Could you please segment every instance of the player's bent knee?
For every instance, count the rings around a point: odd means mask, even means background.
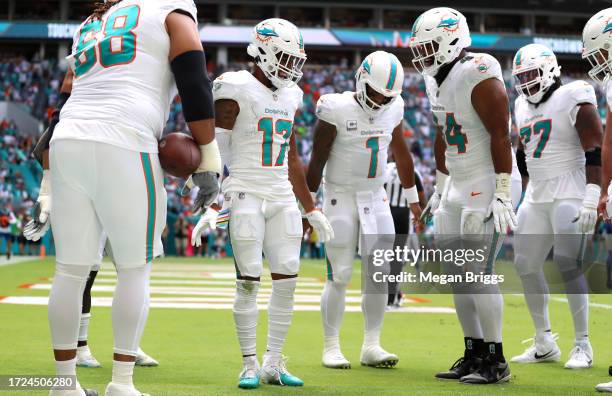
[[[467,212],[464,218],[462,226],[462,235],[481,235],[486,233],[487,229],[485,222],[485,217],[484,213],[478,212]]]
[[[80,281],[86,281],[89,275],[90,267],[85,265],[64,264],[57,262],[55,269],[55,276],[60,276]]]

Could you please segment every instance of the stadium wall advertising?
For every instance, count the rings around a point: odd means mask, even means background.
[[[411,36],[411,31],[356,29],[334,29],[307,28],[302,29],[304,40],[307,45],[336,47],[340,46],[406,48]],[[473,48],[503,51],[514,51],[523,46],[532,43],[540,43],[549,46],[557,53],[576,54],[581,52],[582,44],[579,38],[570,38],[535,36],[472,33]],[[75,23],[17,22],[0,22],[0,39],[72,39],[73,35],[79,24]],[[200,34],[203,42],[211,44],[245,44],[249,42],[251,37],[251,27],[240,27],[208,25],[200,28]]]

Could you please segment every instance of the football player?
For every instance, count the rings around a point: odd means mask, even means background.
[[[572,369],[588,368],[592,366],[593,352],[588,336],[588,291],[585,278],[580,268],[587,236],[594,233],[600,190],[602,124],[597,108],[597,101],[593,87],[584,81],[576,81],[562,85],[560,67],[552,50],[541,44],[530,44],[518,50],[514,58],[512,72],[519,97],[515,100],[514,115],[520,139],[517,155],[519,168],[528,186],[518,214],[518,226],[515,236],[515,265],[524,287],[526,302],[536,329],[534,343],[522,354],[512,358],[511,362],[528,363],[559,361],[561,352],[551,332],[548,309],[548,287],[542,268],[551,249],[553,249],[553,259],[565,281],[567,297],[574,324],[575,340],[565,367]]]
[[[609,23],[612,19],[612,8],[608,8],[599,12],[589,19],[584,28],[582,37],[583,45],[582,58],[587,60],[590,64],[589,76],[596,81],[604,84],[606,92],[607,106],[606,126],[602,148],[602,194],[598,205],[599,212],[608,220],[612,215],[612,116],[611,112],[612,94],[612,86],[610,82],[610,75],[612,75],[612,35],[611,37],[612,27]],[[602,392],[612,392],[612,382],[597,384],[596,389]]]
[[[449,243],[460,237],[464,241],[488,235],[490,245],[486,270],[491,274],[495,258],[507,229],[516,227],[511,195],[512,150],[509,137],[508,99],[499,62],[488,54],[466,52],[466,48],[472,44],[466,18],[456,10],[449,8],[434,8],[424,13],[415,21],[410,46],[414,55],[413,64],[425,79],[428,96],[438,129],[435,141],[435,154],[437,170],[436,190],[424,212],[425,217],[433,212],[435,233],[442,243]],[[510,373],[502,348],[502,325],[503,299],[496,285],[465,285],[461,293],[454,288],[455,308],[464,333],[465,353],[448,371],[435,374],[439,379],[456,379],[468,384],[488,384],[509,381]]]
[[[202,152],[202,163],[190,179],[190,184],[199,186],[195,209],[207,207],[218,194],[218,176],[221,172],[220,154],[214,136],[213,106],[211,84],[206,74],[204,54],[197,28],[196,8],[192,0],[111,0],[98,4],[93,14],[76,30],[72,52],[68,59],[74,78],[70,97],[63,106],[51,140],[40,196],[32,228],[33,233],[48,227],[49,213],[55,239],[56,253],[56,268],[49,300],[49,321],[58,375],[76,375],[76,355],[83,289],[91,268],[98,256],[102,230],[106,233],[112,246],[118,279],[113,302],[114,355],[112,379],[105,391],[106,396],[140,395],[132,380],[135,357],[148,313],[150,267],[154,257],[162,254],[161,235],[165,222],[166,195],[163,185],[163,173],[157,156],[158,144],[177,87],[183,101],[183,110],[190,129]],[[84,390],[79,386],[73,390],[51,390],[51,395],[96,395],[96,391]]]
[[[93,356],[88,344],[88,331],[91,318],[91,290],[100,267],[107,241],[106,235],[102,235],[100,245],[99,255],[96,261],[91,267],[83,293],[82,307],[77,348],[77,366],[82,367],[97,368],[101,366],[97,359]],[[61,86],[58,105],[54,111],[49,127],[40,138],[33,152],[34,156],[44,169],[45,165],[43,157],[48,157],[48,143],[59,120],[59,115],[62,107],[70,96],[74,75],[70,70],[66,75]],[[47,233],[49,226],[49,222],[45,221],[41,222],[33,219],[25,227],[23,233],[26,239],[32,241],[38,241]],[[159,365],[157,361],[148,355],[139,347],[136,356],[135,364],[139,366],[144,366],[151,367]],[[50,199],[50,197],[39,196],[39,201]],[[40,191],[44,192],[42,184]]]
[[[307,187],[293,132],[293,119],[302,104],[303,91],[296,85],[302,76],[301,70],[306,58],[302,36],[297,27],[284,19],[272,18],[255,25],[252,41],[247,50],[255,64],[252,70],[225,73],[215,80],[213,90],[215,103],[216,133],[220,141],[223,158],[229,170],[229,176],[223,181],[222,190],[230,213],[229,229],[236,267],[236,295],[233,310],[237,334],[243,358],[243,368],[239,376],[239,388],[256,389],[261,382],[278,385],[303,386],[303,381],[288,371],[281,353],[293,314],[294,296],[299,268],[302,231],[302,220],[296,197],[304,207],[305,215],[324,243],[334,234],[331,226],[323,214],[315,206]],[[272,280],[272,291],[268,305],[268,339],[261,369],[256,355],[257,297],[262,269],[262,251],[268,259]],[[192,241],[197,242],[204,227],[215,228],[216,210],[210,207],[197,224]]]
[[[582,58],[588,60],[591,66],[589,73],[590,77],[599,82],[604,84],[605,88],[608,107],[606,122],[606,132],[604,136],[604,141],[602,149],[602,193],[599,205],[599,211],[607,219],[612,218],[612,115],[610,110],[612,101],[612,85],[610,81],[610,76],[612,73],[612,36],[609,35],[612,30],[612,26],[608,23],[612,17],[612,8],[608,8],[597,13],[586,24],[583,31],[583,45]]]
[[[307,174],[308,185],[313,195],[318,191],[325,168],[324,205],[322,209],[332,224],[336,236],[325,245],[327,264],[327,280],[321,298],[321,311],[325,338],[322,365],[331,368],[350,368],[350,363],[341,352],[339,336],[345,305],[346,289],[352,275],[354,259],[360,235],[396,234],[389,204],[384,187],[389,147],[393,152],[402,184],[406,189],[406,197],[417,219],[420,215],[412,158],[403,136],[404,101],[401,97],[404,76],[403,67],[395,55],[382,51],[377,51],[365,57],[356,74],[356,91],[323,95],[317,103],[316,114],[318,118],[314,133],[313,151]],[[362,306],[365,322],[364,337],[360,358],[361,364],[376,367],[394,367],[399,360],[397,356],[384,350],[380,344],[380,335],[388,296],[386,292],[363,292]]]

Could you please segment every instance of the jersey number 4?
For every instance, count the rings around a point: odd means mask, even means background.
[[[258,131],[263,133],[262,150],[262,166],[266,167],[277,166],[284,166],[287,149],[289,144],[292,131],[293,122],[289,120],[279,119],[274,122],[273,118],[270,117],[260,118],[258,125]],[[275,162],[272,161],[273,153],[274,134],[282,136],[284,140],[277,158]]]
[[[90,71],[98,61],[105,68],[131,63],[136,58],[136,41],[137,37],[134,31],[138,25],[140,14],[140,8],[137,4],[116,10],[102,21],[98,20],[92,21],[82,27],[76,49],[75,60],[75,77],[80,77]]]
[[[455,119],[454,113],[446,113],[446,121],[445,119],[446,128],[444,134],[447,145],[452,146],[457,146],[457,154],[462,154],[466,153],[467,147],[468,142],[467,135],[462,132],[462,126],[457,123]]]
[[[550,137],[552,129],[552,119],[546,119],[535,122],[533,125],[526,126],[521,128],[519,132],[519,136],[523,144],[526,145],[530,142],[532,134],[537,136],[538,134],[540,137],[540,139],[535,150],[533,154],[533,158],[541,158],[543,152]]]

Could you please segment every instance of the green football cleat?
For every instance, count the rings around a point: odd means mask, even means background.
[[[287,358],[280,356],[273,356],[266,354],[264,357],[263,365],[261,371],[262,381],[267,384],[286,386],[299,387],[304,385],[304,382],[299,378],[289,373],[285,365]]]
[[[255,389],[259,387],[260,381],[260,369],[259,364],[256,357],[255,356],[244,359],[244,366],[242,372],[240,373],[238,387],[242,389]]]

